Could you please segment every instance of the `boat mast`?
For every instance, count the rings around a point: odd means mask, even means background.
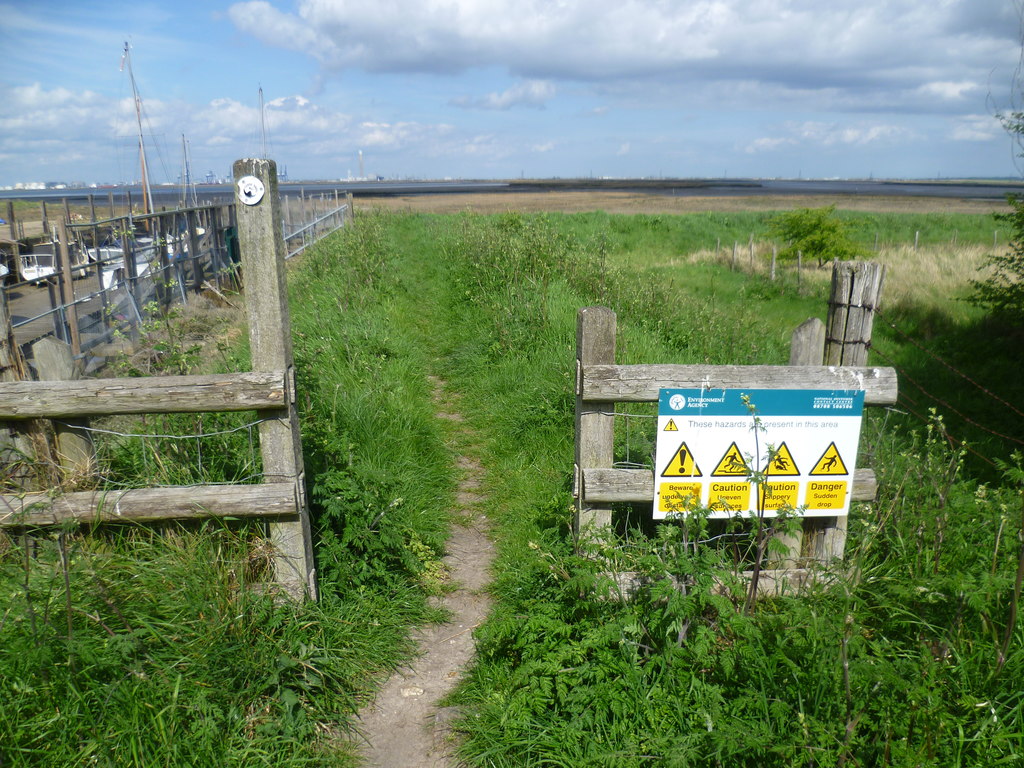
[[[261,132],[261,159],[265,160],[268,159],[267,146],[267,137],[265,117],[265,113],[264,96],[262,87],[260,86],[258,91],[259,99],[260,126]]]
[[[143,203],[143,214],[149,214],[153,212],[152,194],[150,186],[143,135],[142,118],[142,103],[135,80],[131,63],[129,42],[125,41],[121,65],[122,72],[126,63],[132,91],[137,120],[139,152],[142,181]]]
[[[184,134],[182,134],[182,151],[183,155],[181,207],[194,207],[198,205],[196,190],[191,175],[189,147],[188,143]]]

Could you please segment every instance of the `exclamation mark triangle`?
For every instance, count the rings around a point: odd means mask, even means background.
[[[683,442],[675,453],[670,461],[662,473],[661,477],[701,477],[702,473],[695,461],[685,442]]]

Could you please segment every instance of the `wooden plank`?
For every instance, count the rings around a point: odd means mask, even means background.
[[[121,414],[229,411],[239,411],[281,406],[287,401],[288,391],[284,371],[271,371],[189,376],[95,379],[57,382],[51,381],[42,382],[24,381],[0,383],[0,419],[52,418]]]
[[[615,404],[611,402],[591,402],[587,408],[577,393],[575,414],[576,426],[575,461],[576,475],[592,467],[610,466],[614,459],[614,416]],[[616,314],[606,307],[587,307],[579,310],[577,317],[577,370],[581,371],[588,365],[594,363],[614,363],[616,339]],[[611,506],[586,502],[582,495],[577,492],[577,509],[575,527],[577,534],[586,535],[588,530],[593,531],[611,526]]]
[[[283,517],[296,514],[297,504],[294,484],[285,482],[254,485],[220,485],[78,492],[53,497],[48,493],[31,493],[20,495],[4,494],[0,507],[0,528],[55,525],[73,521],[87,524],[105,522],[137,522],[214,517]]]
[[[657,402],[661,388],[752,389],[865,389],[865,405],[893,405],[897,398],[897,375],[893,368],[883,367],[689,365],[583,365],[580,394],[583,401]]]
[[[654,476],[652,471],[647,469],[617,469],[596,467],[582,469],[582,497],[587,503],[606,504],[622,502],[653,503],[654,497]],[[877,493],[877,481],[874,470],[867,468],[860,468],[855,471],[851,491],[853,501],[873,501]]]
[[[790,366],[822,366],[825,337],[825,325],[820,318],[814,317],[807,320],[796,329],[791,337]]]

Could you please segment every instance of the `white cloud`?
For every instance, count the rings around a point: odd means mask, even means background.
[[[782,147],[795,144],[795,140],[791,138],[774,138],[762,137],[751,142],[745,147],[745,152],[749,154],[753,154],[773,151]]]
[[[962,100],[965,96],[982,91],[982,85],[969,81],[954,82],[950,81],[936,81],[923,84],[917,90],[920,95],[927,97],[932,97],[947,100]]]
[[[889,124],[877,124],[861,123],[854,125],[843,125],[832,123],[810,121],[802,123],[791,123],[784,126],[787,135],[771,137],[760,137],[748,143],[744,149],[747,154],[754,154],[774,151],[789,147],[810,146],[822,148],[837,147],[864,147],[870,145],[891,145],[903,143],[914,139],[914,133],[905,127]]]
[[[461,97],[453,100],[452,105],[467,108],[504,111],[520,106],[538,109],[543,109],[547,102],[554,97],[556,90],[554,85],[548,81],[528,80],[517,84],[501,93],[493,92],[482,98]]]
[[[997,118],[991,115],[983,115],[974,114],[963,116],[955,120],[950,131],[950,138],[956,141],[965,141],[976,142],[989,141],[997,138],[1004,133],[1002,126]]]
[[[686,3],[654,0],[381,0],[369,4],[350,0],[297,0],[295,13],[284,12],[265,0],[251,0],[232,5],[228,13],[237,27],[272,45],[310,53],[329,72],[353,67],[376,72],[456,72],[474,68],[497,68],[531,79],[620,80],[656,76],[701,81],[751,79],[797,89],[918,88],[944,98],[959,98],[984,80],[994,64],[1013,65],[1018,47],[1014,9],[1000,0],[945,0],[939,4],[914,0],[718,0],[690,0]]]

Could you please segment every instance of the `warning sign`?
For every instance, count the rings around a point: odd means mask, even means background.
[[[694,460],[693,456],[685,442],[683,442],[676,451],[672,458],[661,474],[662,477],[701,477],[702,473]]]
[[[864,397],[864,390],[696,389],[664,389],[660,392],[654,468],[655,491],[654,518],[661,519],[703,508],[712,519],[761,514],[771,518],[786,509],[803,516],[838,516],[848,512],[856,462]]]
[[[764,510],[776,512],[781,509],[788,509],[795,510],[798,505],[798,498],[800,483],[793,481],[763,482],[759,487],[759,502]]]
[[[766,474],[770,476],[799,476],[800,472],[787,445],[784,441],[776,450],[772,453],[766,469]]]
[[[714,512],[740,512],[748,510],[750,505],[751,482],[711,482],[710,487],[708,506]]]
[[[848,482],[839,480],[830,481],[809,481],[807,489],[805,503],[807,507],[826,510],[837,510],[845,508],[847,501],[847,494]]]
[[[813,476],[837,476],[850,474],[845,465],[841,457],[835,442],[833,440],[815,464],[809,474]]]
[[[701,503],[703,485],[699,482],[666,482],[661,484],[659,491],[658,510],[663,513],[673,513],[680,514],[691,510]]]
[[[736,443],[737,442],[733,442],[719,461],[711,475],[717,477],[741,477],[746,478],[751,474],[748,466]]]

